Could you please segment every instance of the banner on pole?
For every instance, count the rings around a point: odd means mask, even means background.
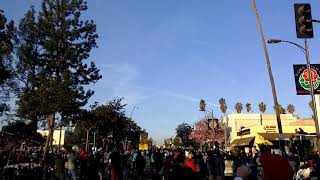
[[[308,69],[306,65],[304,64],[296,64],[298,65],[293,65],[296,88],[296,91],[297,95],[310,95],[311,83],[309,76]],[[311,74],[314,92],[314,94],[320,94],[320,75],[319,77],[320,71],[320,64],[311,64]]]

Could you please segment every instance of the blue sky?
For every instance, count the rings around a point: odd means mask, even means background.
[[[91,102],[97,101],[102,103],[116,96],[125,98],[127,105],[127,114],[130,115],[134,106],[138,107],[133,113],[133,118],[160,144],[163,139],[174,135],[176,126],[182,122],[193,123],[204,115],[198,111],[198,103],[200,99],[205,99],[208,103],[208,110],[212,109],[217,117],[222,116],[217,106],[219,98],[224,97],[227,101],[229,113],[235,112],[234,107],[235,102],[251,103],[253,112],[258,112],[257,104],[262,101],[266,103],[268,114],[273,112],[273,104],[271,90],[262,47],[251,5],[251,0],[226,0],[222,1],[202,0],[134,0],[88,0],[88,11],[84,13],[84,19],[93,19],[96,23],[99,36],[98,47],[92,51],[90,59],[94,61],[101,70],[103,77],[99,82],[89,87],[95,90],[95,95],[91,98]],[[303,54],[295,47],[285,44],[268,45],[279,101],[284,106],[292,102],[296,107],[296,113],[301,117],[311,117],[311,112],[308,106],[309,96],[296,96],[292,64],[301,64],[305,62]],[[294,19],[293,3],[299,1],[283,0],[256,0],[266,38],[279,38],[296,42],[302,44],[302,40],[296,39]],[[40,0],[1,0],[0,9],[4,10],[8,18],[18,21],[32,4],[39,8]],[[319,63],[320,54],[319,48],[320,28],[319,24],[314,24],[315,38],[310,40],[311,56],[311,63]],[[314,18],[320,17],[320,1],[316,0],[302,1],[311,3]]]

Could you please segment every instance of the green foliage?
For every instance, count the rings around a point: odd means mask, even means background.
[[[43,144],[44,142],[44,138],[38,133],[33,129],[32,124],[26,124],[25,122],[21,121],[17,121],[15,122],[9,122],[9,124],[3,127],[2,130],[3,131],[5,132],[14,134],[20,141],[23,140],[30,139],[35,141],[39,143],[39,144]]]
[[[0,103],[0,116],[1,116],[6,112],[10,110],[10,106],[9,105],[4,103]]]
[[[267,105],[265,103],[261,102],[260,102],[258,106],[259,107],[259,111],[262,113],[264,113],[266,110]]]
[[[287,112],[291,114],[293,114],[295,111],[295,106],[292,104],[288,104],[287,108]]]
[[[20,22],[19,29],[19,40],[17,44],[18,59],[17,64],[17,71],[21,80],[25,82],[19,93],[18,108],[19,114],[24,117],[47,116],[54,113],[69,114],[78,112],[80,108],[86,104],[89,98],[93,95],[93,91],[84,89],[84,86],[95,82],[101,78],[99,71],[93,62],[88,64],[84,62],[89,56],[91,49],[96,47],[96,41],[97,37],[96,30],[96,26],[93,21],[84,21],[80,20],[81,12],[87,9],[86,3],[81,0],[66,0],[62,1],[56,0],[43,0],[39,16],[35,17],[35,11],[32,7]]]
[[[182,145],[187,146],[190,144],[190,136],[193,129],[192,128],[190,125],[186,123],[181,123],[183,124],[178,125],[176,129],[176,137],[180,138],[182,143]]]
[[[278,110],[280,114],[286,114],[286,110],[287,109],[283,108],[283,106],[279,104],[277,108],[274,106],[274,110],[277,111]]]
[[[103,138],[110,137],[114,142],[119,143],[126,140],[131,142],[131,146],[138,147],[140,133],[142,132],[140,127],[130,118],[126,117],[124,109],[126,105],[122,103],[122,98],[117,98],[110,101],[103,105],[95,106],[90,110],[83,110],[78,117],[74,118],[76,119],[75,135],[77,140],[75,140],[78,144],[82,144],[86,138],[86,133],[90,128],[95,130],[97,132],[96,136],[98,141],[102,142]]]
[[[226,101],[224,98],[220,98],[219,101],[220,109],[223,114],[225,114],[227,110],[227,106]]]
[[[235,104],[235,111],[236,109],[237,113],[241,113],[243,109],[243,107],[242,103],[238,102]]]
[[[178,146],[182,145],[180,144],[182,143],[180,138],[179,137],[175,137],[172,141],[172,143],[173,145],[178,147]]]
[[[0,116],[1,116],[7,111],[9,111],[9,105],[5,104],[8,99],[9,96],[11,91],[10,92],[11,87],[15,85],[14,78],[14,73],[12,67],[12,61],[13,43],[15,36],[15,31],[13,21],[8,21],[4,14],[4,13],[0,8]]]
[[[249,113],[251,110],[251,104],[250,103],[246,103],[245,107],[246,105],[246,111]]]
[[[12,78],[13,74],[11,65],[12,61],[13,44],[14,36],[14,25],[12,20],[8,22],[2,10],[0,10],[0,85],[1,85],[5,84],[8,80]]]
[[[97,46],[96,41],[98,37],[96,33],[96,24],[92,21],[84,21],[80,19],[81,13],[87,9],[86,3],[82,0],[42,0],[41,9],[36,13],[33,7],[26,13],[24,18],[20,21],[16,46],[17,47],[16,78],[19,79],[21,87],[17,88],[18,101],[17,102],[19,116],[36,121],[39,117],[43,117],[47,119],[49,134],[46,142],[44,158],[48,151],[53,134],[56,113],[68,117],[79,112],[82,107],[87,104],[88,99],[95,93],[89,89],[85,89],[85,86],[95,82],[101,78],[99,71],[93,62],[89,63],[85,62],[89,57],[91,50]],[[37,18],[35,14],[38,14]]]

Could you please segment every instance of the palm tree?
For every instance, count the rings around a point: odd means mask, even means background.
[[[250,103],[246,103],[246,109],[248,113],[251,111],[251,104]]]
[[[219,99],[220,109],[223,114],[226,114],[227,108],[226,100],[224,98],[221,98]]]
[[[287,109],[283,108],[283,106],[279,104],[278,106],[278,110],[280,114],[286,114],[286,110]],[[275,106],[274,107],[275,112],[277,110]]]
[[[262,113],[263,115],[266,110],[267,105],[265,103],[261,102],[260,102],[258,106],[259,107],[260,115],[260,123],[262,126]]]
[[[235,111],[236,109],[237,113],[241,113],[243,109],[243,107],[242,103],[238,102],[235,104]]]
[[[228,128],[228,116],[226,115],[227,107],[226,100],[224,98],[220,98],[219,100],[220,108],[221,112],[225,115],[226,119],[225,138],[225,145],[229,144],[228,143],[227,136],[229,137]]]
[[[275,84],[270,62],[269,55],[262,27],[259,16],[256,4],[256,0],[252,0],[252,4],[253,10],[255,15],[258,28],[260,35],[263,48],[265,57],[270,81],[272,92],[273,97],[274,105],[277,105],[278,104],[278,100],[276,92]],[[282,126],[280,114],[276,110],[276,117],[278,126],[278,130],[281,137],[282,134]],[[283,152],[284,150],[284,146],[283,142],[279,141],[280,143],[280,148]]]
[[[261,113],[262,113],[263,115],[266,110],[267,105],[265,103],[261,102],[260,102],[258,106]]]
[[[287,108],[287,112],[291,114],[293,114],[295,112],[295,108],[293,104],[288,104]]]

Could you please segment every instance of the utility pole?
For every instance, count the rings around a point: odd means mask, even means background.
[[[304,40],[305,50],[306,53],[305,53],[307,64],[308,74],[310,82],[310,91],[311,97],[313,108],[313,117],[315,122],[316,134],[317,140],[316,138],[317,149],[319,152],[320,148],[320,135],[319,128],[318,117],[317,113],[315,97],[314,93],[313,78],[311,69],[310,60],[308,44],[306,37]]]
[[[268,72],[271,85],[273,98],[275,109],[277,123],[279,135],[279,147],[283,153],[285,151],[282,132],[282,127],[280,114],[279,110],[279,106],[277,98],[276,90],[273,76],[271,66],[268,52],[262,28],[257,9],[255,0],[252,0],[252,5],[254,12],[260,35],[264,51]]]

